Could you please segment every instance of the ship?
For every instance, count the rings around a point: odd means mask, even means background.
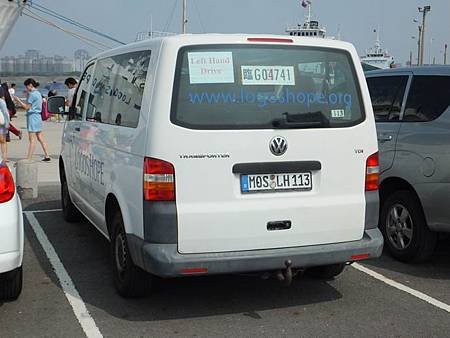
[[[298,24],[295,26],[286,28],[286,33],[292,36],[312,37],[321,38],[326,38],[326,31],[325,27],[319,25],[319,21],[311,19],[311,1],[303,1],[302,4],[303,7],[307,8],[307,12],[308,11],[303,24]]]
[[[375,30],[376,34],[376,38],[374,46],[366,50],[366,55],[361,56],[361,62],[364,64],[377,69],[383,69],[392,68],[395,64],[394,57],[391,56],[387,50],[382,48],[378,30]]]

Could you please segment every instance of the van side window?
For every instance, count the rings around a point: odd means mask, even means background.
[[[74,117],[75,120],[81,120],[84,108],[87,92],[89,91],[89,87],[92,79],[93,65],[95,64],[90,64],[85,70],[80,80],[77,91],[76,96],[74,100],[75,104]]]
[[[408,80],[408,76],[386,76],[384,77],[380,77],[368,78],[367,81],[371,97],[376,122],[394,122],[399,121],[402,104]]]
[[[109,119],[109,111],[113,101],[111,96],[109,94],[114,83],[114,77],[112,71],[113,67],[113,63],[111,59],[107,58],[98,61],[96,66],[94,75],[92,81],[91,93],[88,100],[88,107],[86,115],[86,121],[108,123]]]
[[[99,60],[96,69],[92,85],[93,85],[92,95],[88,99],[87,120],[126,127],[136,128],[138,124],[149,63],[150,61],[151,51],[146,50],[117,55]]]
[[[422,122],[434,120],[447,110],[450,104],[450,77],[446,76],[415,76],[412,84],[407,103],[403,120],[407,122]]]

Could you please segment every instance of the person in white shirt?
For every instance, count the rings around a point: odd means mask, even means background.
[[[11,97],[14,97],[15,95],[15,91],[16,93],[15,89],[16,85],[15,83],[11,83],[9,90],[8,90]]]
[[[69,77],[64,82],[67,88],[69,89],[68,92],[66,99],[66,106],[69,107],[72,105],[73,98],[75,94],[75,93],[78,83],[74,78],[70,77]]]

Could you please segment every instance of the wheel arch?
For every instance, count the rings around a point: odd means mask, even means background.
[[[119,202],[116,197],[113,193],[109,193],[107,196],[105,203],[105,220],[107,228],[109,238],[111,238],[111,228],[112,220],[114,215],[117,210],[121,211]]]
[[[64,175],[65,177],[65,170],[64,161],[61,155],[59,158],[59,173],[60,181]]]
[[[421,208],[421,210],[425,215],[423,205],[419,196],[417,192],[413,186],[406,180],[399,177],[389,177],[381,182],[379,191],[380,193],[380,213],[382,208],[382,207],[385,202],[390,195],[397,191],[404,190],[409,191],[413,193],[419,204]]]

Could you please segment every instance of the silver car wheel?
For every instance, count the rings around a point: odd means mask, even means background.
[[[404,250],[410,246],[412,241],[413,235],[413,222],[410,214],[408,210],[402,204],[396,204],[391,207],[387,216],[386,225],[386,230],[388,239],[395,248],[399,250]]]

